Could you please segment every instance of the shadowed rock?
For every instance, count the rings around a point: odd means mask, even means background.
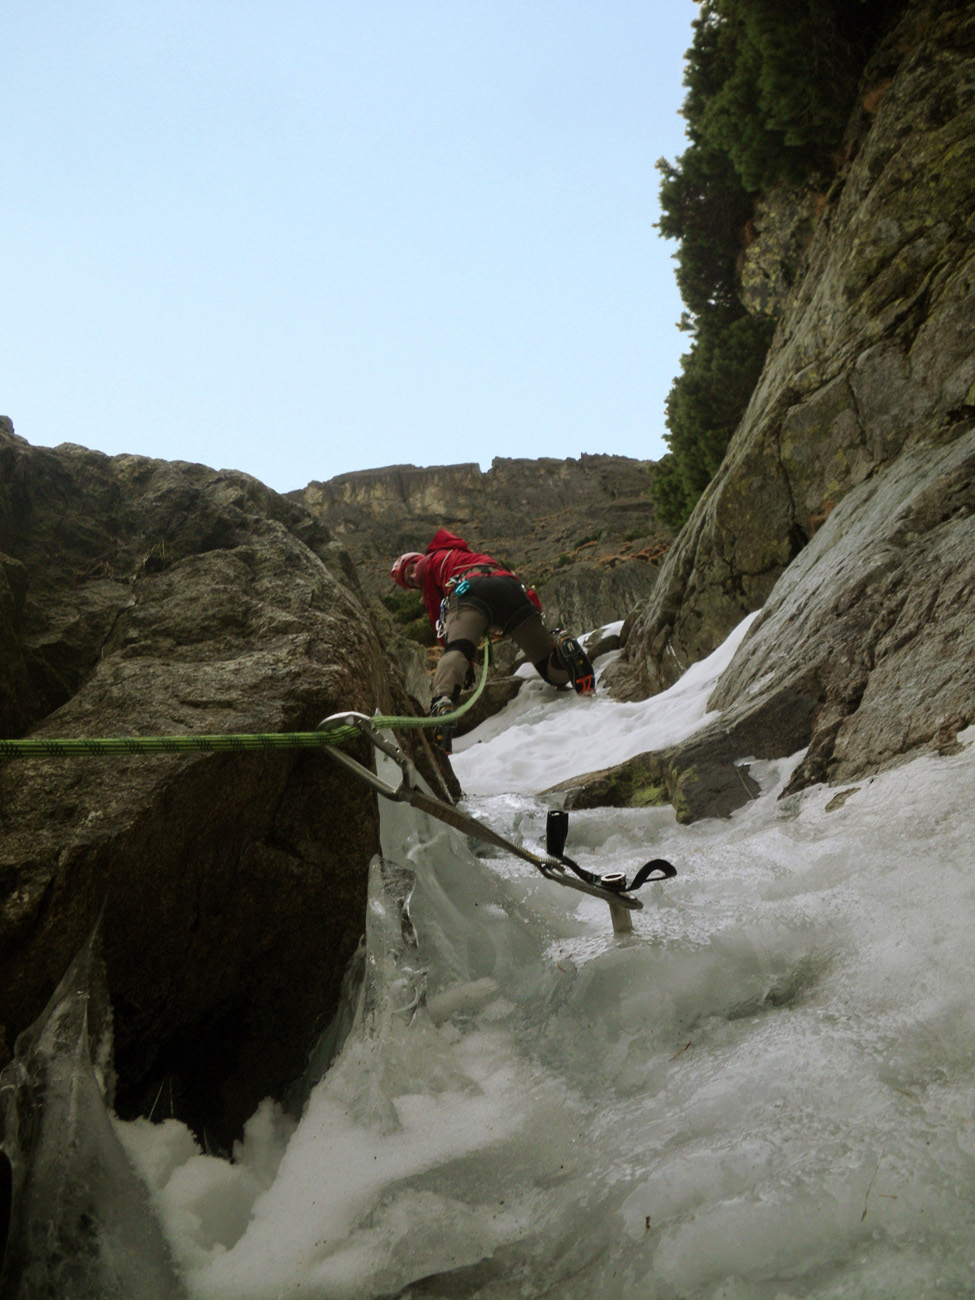
[[[375,797],[321,754],[282,752],[11,760],[0,766],[0,1018],[9,1042],[40,1013],[58,980],[101,912],[109,992],[115,1007],[120,1113],[146,1113],[164,1080],[178,1116],[225,1143],[268,1093],[279,1095],[301,1071],[310,1042],[334,1006],[344,969],[362,933],[367,867],[378,843]],[[32,449],[8,429],[0,432],[0,555],[6,556],[9,655],[0,665],[0,733],[58,737],[311,730],[325,715],[350,709],[402,713],[411,711],[400,679],[391,672],[345,554],[321,524],[247,475],[129,456],[107,457],[75,447]],[[427,776],[446,794],[425,740],[409,735]]]

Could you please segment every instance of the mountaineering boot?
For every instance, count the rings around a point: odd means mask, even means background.
[[[594,692],[595,678],[593,665],[577,640],[564,630],[556,628],[552,632],[557,658],[569,673],[574,690],[580,695]]]
[[[445,754],[449,755],[452,751],[452,744],[453,724],[445,723],[433,729],[433,740]],[[430,717],[440,717],[453,711],[455,706],[449,696],[440,696],[433,700],[430,709]]]

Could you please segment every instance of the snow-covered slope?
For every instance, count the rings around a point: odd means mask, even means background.
[[[729,819],[678,827],[669,808],[572,813],[567,850],[585,866],[628,870],[658,854],[678,864],[677,880],[645,888],[632,938],[614,939],[606,905],[556,887],[517,859],[473,850],[461,836],[399,804],[383,806],[384,862],[373,863],[363,979],[351,998],[348,1037],[294,1123],[270,1100],[254,1118],[233,1163],[202,1154],[175,1121],[118,1126],[128,1148],[148,1178],[195,1298],[424,1297],[734,1300],[966,1297],[975,1292],[975,1044],[973,910],[975,903],[975,728],[952,757],[926,757],[862,783],[845,797],[823,786],[777,800],[797,758],[750,768],[763,794]],[[669,692],[638,705],[560,697],[541,685],[524,690],[509,712],[471,735],[455,761],[473,811],[505,833],[541,845],[545,809],[535,790],[699,726],[713,681],[730,656],[734,640]]]

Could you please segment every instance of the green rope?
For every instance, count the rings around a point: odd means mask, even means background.
[[[172,736],[60,739],[30,738],[7,740],[0,739],[0,758],[27,757],[68,757],[90,755],[131,755],[187,752],[194,751],[217,752],[320,748],[337,745],[362,734],[354,725],[338,725],[329,729],[309,732],[176,735]],[[399,716],[377,716],[369,719],[376,729],[395,729],[432,727],[454,722],[470,710],[482,693],[486,684],[490,662],[490,641],[485,637],[483,662],[479,681],[473,694],[465,703],[449,714],[437,717]]]

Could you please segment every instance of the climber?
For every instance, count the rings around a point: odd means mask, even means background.
[[[577,640],[561,628],[548,632],[541,619],[541,603],[533,589],[525,587],[516,574],[489,555],[471,551],[466,541],[441,527],[423,553],[409,551],[395,560],[390,575],[401,588],[421,590],[428,617],[445,649],[434,676],[431,716],[440,717],[453,711],[479,644],[488,630],[515,641],[544,680],[558,689],[571,685],[579,695],[594,690],[594,668]],[[451,728],[448,723],[436,731],[435,738],[447,754],[451,752]]]

